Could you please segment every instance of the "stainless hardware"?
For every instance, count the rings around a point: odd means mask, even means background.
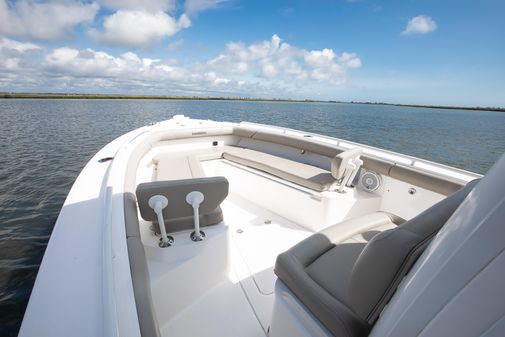
[[[205,237],[205,233],[200,230],[199,217],[199,209],[200,205],[204,200],[204,196],[201,192],[197,191],[193,191],[188,193],[186,197],[186,202],[193,207],[194,217],[194,230],[191,234],[190,237],[192,241],[202,241]]]
[[[169,247],[174,241],[173,237],[167,235],[163,216],[162,211],[168,204],[168,200],[165,196],[159,195],[155,195],[150,198],[148,202],[149,206],[153,209],[157,216],[159,226],[160,230],[161,236],[159,244],[159,247],[164,248]]]

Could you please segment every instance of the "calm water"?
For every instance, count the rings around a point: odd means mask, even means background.
[[[155,121],[167,119],[176,114],[184,114],[190,117],[238,122],[244,120],[293,128],[333,136],[412,155],[484,174],[505,150],[505,113],[494,112],[430,109],[365,105],[318,103],[283,103],[261,102],[132,100],[0,100],[0,336],[16,336],[40,262],[61,206],[73,182],[90,157],[111,140],[128,131]]]

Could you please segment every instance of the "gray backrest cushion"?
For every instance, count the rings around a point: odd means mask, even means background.
[[[332,158],[339,153],[343,151],[333,146],[324,144],[313,140],[309,137],[302,138],[297,136],[288,135],[281,133],[275,132],[261,131],[257,131],[252,137],[252,139],[279,144],[290,147],[311,152]]]
[[[445,195],[450,195],[462,187],[462,182],[456,181],[451,181],[412,167],[407,167],[388,160],[376,158],[374,156],[362,155],[363,165],[365,169],[374,171],[381,174],[390,176],[396,179]],[[257,131],[251,135],[250,130],[244,133],[243,136],[257,140],[279,144],[314,153],[331,158],[336,162],[333,163],[338,169],[339,161],[334,157],[344,151],[334,145],[324,144],[316,141],[308,137],[303,138],[296,136],[277,132],[267,131]],[[241,135],[243,133],[236,132]]]
[[[200,215],[204,215],[213,212],[218,207],[228,194],[229,183],[225,177],[206,177],[201,178],[177,180],[159,181],[139,184],[136,191],[137,198],[141,215],[144,220],[149,221],[156,221],[157,217],[155,213],[148,203],[149,199],[155,195],[164,195],[168,200],[168,206],[163,209],[163,214],[165,221],[175,218],[189,217],[193,215],[193,207],[186,202],[186,195],[193,191],[199,191],[204,194],[204,199],[199,209]]]
[[[413,167],[407,167],[400,164],[397,164],[390,168],[389,174],[392,178],[400,180],[447,196],[450,195],[460,189],[464,185],[460,182],[451,181],[449,178],[443,178],[429,173]]]
[[[246,138],[250,138],[257,132],[254,128],[243,126],[234,126],[233,129],[232,134],[235,136]]]
[[[387,160],[369,157],[363,154],[360,158],[363,162],[362,168],[363,167],[368,170],[374,171],[374,172],[389,176],[389,173],[394,164],[395,163]]]
[[[399,283],[409,270],[434,236],[447,221],[474,187],[479,180],[474,180],[452,195],[431,207],[412,219],[393,229],[382,232],[370,240],[358,258],[352,272],[349,288],[350,306],[363,319],[367,320],[370,324],[374,322],[395,291]]]

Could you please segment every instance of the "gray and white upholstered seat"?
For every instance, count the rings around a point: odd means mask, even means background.
[[[355,219],[348,220],[313,235],[278,256],[275,267],[275,272],[281,281],[306,307],[333,336],[367,336],[379,315],[394,293],[398,285],[435,235],[451,216],[477,183],[476,179],[450,196],[431,207],[409,221],[400,224],[393,216],[379,212]]]

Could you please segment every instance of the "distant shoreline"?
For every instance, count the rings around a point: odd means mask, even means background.
[[[377,102],[338,101],[330,100],[325,101],[319,100],[278,99],[227,97],[213,97],[191,96],[162,96],[140,95],[123,95],[101,94],[75,94],[53,93],[0,93],[0,99],[76,99],[125,99],[180,100],[212,100],[235,101],[247,101],[268,102],[319,103],[354,104],[382,105],[391,106],[440,109],[470,110],[485,111],[494,111],[505,112],[505,108],[497,107],[471,107],[449,106],[424,105],[414,104],[401,104]]]

